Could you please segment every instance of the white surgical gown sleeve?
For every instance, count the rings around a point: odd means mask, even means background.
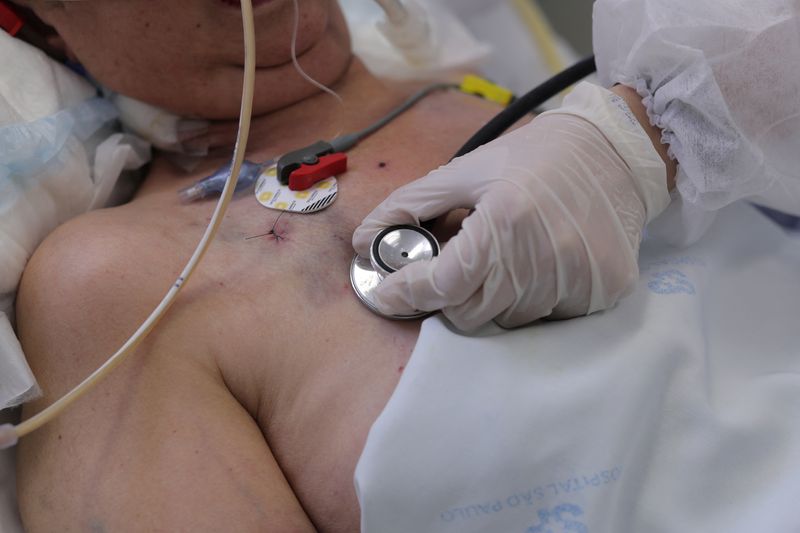
[[[710,213],[744,197],[783,211],[800,215],[800,0],[731,0],[727,1],[681,0],[596,0],[594,8],[594,43],[600,79],[606,85],[620,83],[635,88],[643,99],[652,123],[663,130],[663,142],[669,145],[670,155],[679,162],[677,218],[692,218],[687,224],[706,225]],[[688,231],[698,237],[697,227]]]

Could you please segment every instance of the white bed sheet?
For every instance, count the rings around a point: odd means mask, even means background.
[[[508,333],[491,326],[473,336],[458,335],[439,316],[427,320],[398,387],[371,430],[355,474],[362,513],[362,531],[386,533],[426,532],[613,533],[800,531],[800,319],[800,243],[748,205],[736,205],[722,211],[707,235],[696,245],[682,250],[646,243],[642,250],[640,282],[635,292],[610,311],[570,321],[538,324]]]

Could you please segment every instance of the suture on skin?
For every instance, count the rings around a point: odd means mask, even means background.
[[[250,240],[254,239],[268,236],[272,236],[276,242],[279,242],[286,239],[286,232],[280,233],[276,230],[277,225],[283,215],[287,211],[281,211],[281,212],[276,219],[272,227],[269,232],[262,234],[250,237],[245,238],[245,240]]]

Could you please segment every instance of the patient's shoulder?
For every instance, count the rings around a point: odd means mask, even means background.
[[[110,298],[122,294],[114,288],[123,289],[130,270],[138,266],[145,266],[143,259],[132,252],[140,246],[137,229],[124,226],[124,220],[113,209],[91,212],[80,216],[62,225],[49,235],[36,251],[26,267],[20,289],[20,299],[24,301],[46,299],[60,301],[65,305],[79,306],[96,293],[102,293]]]
[[[17,298],[17,326],[27,356],[35,358],[37,353],[49,353],[57,346],[60,352],[71,351],[71,346],[85,348],[90,338],[93,344],[115,343],[137,325],[135,320],[146,317],[147,307],[152,308],[152,292],[143,281],[153,267],[149,265],[147,256],[136,251],[141,248],[146,248],[142,232],[126,226],[125,216],[113,209],[88,213],[65,223],[53,232],[38,248],[25,269]]]

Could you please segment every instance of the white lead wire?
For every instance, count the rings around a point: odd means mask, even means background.
[[[297,40],[299,31],[300,15],[299,0],[294,0],[294,21],[292,33],[291,48],[291,56],[293,64],[298,73],[307,81],[314,86],[334,97],[338,102],[339,104],[343,104],[343,100],[340,95],[330,88],[319,82],[306,73],[299,63],[296,50]]]
[[[241,10],[243,23],[245,56],[244,63],[244,76],[238,133],[234,152],[232,169],[210,222],[198,246],[179,277],[158,306],[124,345],[101,366],[81,383],[58,400],[36,415],[13,428],[18,439],[36,430],[59,415],[74,402],[85,394],[103,379],[127,357],[138,346],[157,324],[175,300],[182,288],[188,281],[206,252],[218,229],[233,195],[244,158],[249,134],[254,90],[255,68],[255,34],[252,5],[251,0],[241,0]],[[0,448],[4,447],[1,437]]]

